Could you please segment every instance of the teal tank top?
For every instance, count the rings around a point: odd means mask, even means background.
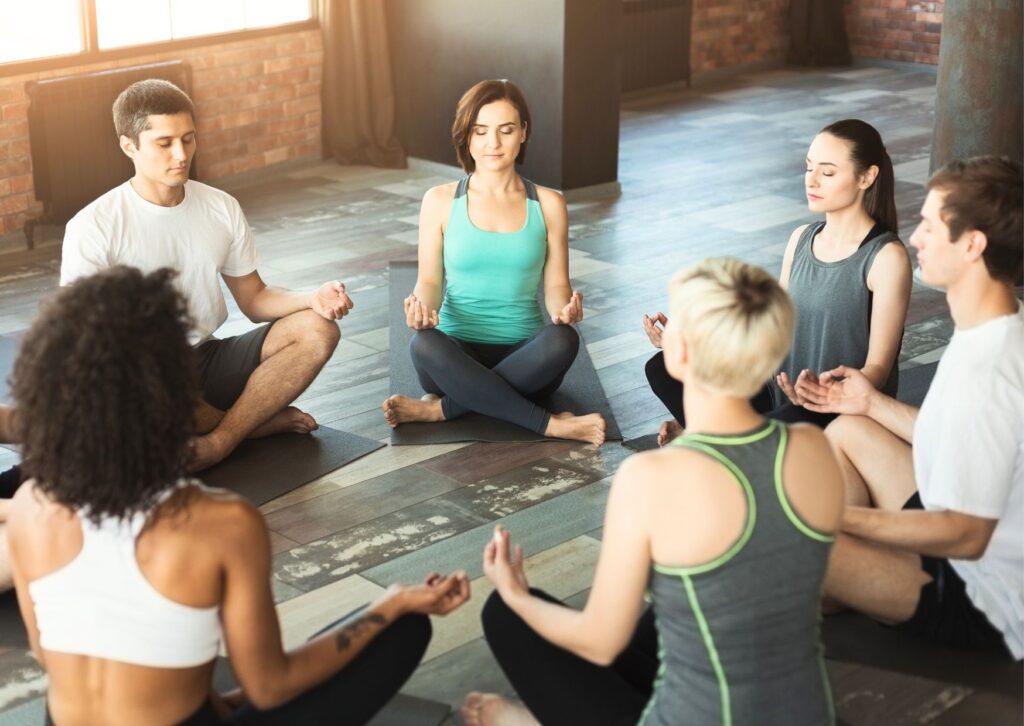
[[[452,337],[465,341],[496,344],[515,344],[529,337],[543,327],[544,323],[537,297],[547,251],[547,231],[535,185],[523,178],[527,200],[527,213],[525,225],[517,232],[501,233],[479,230],[469,219],[467,204],[468,176],[459,182],[443,239],[443,262],[445,278],[445,291],[439,315],[438,329]]]

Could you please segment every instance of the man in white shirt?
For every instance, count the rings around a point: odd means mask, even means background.
[[[844,366],[826,373],[802,389],[813,410],[842,413],[826,430],[845,474],[848,506],[826,578],[825,597],[887,623],[897,625],[947,645],[993,649],[1024,658],[1024,313],[1012,287],[1021,280],[1024,194],[1021,165],[1004,158],[980,157],[950,163],[931,178],[919,225],[909,241],[916,248],[923,281],[945,289],[955,329],[920,411],[881,394],[856,370]]]
[[[222,460],[245,438],[290,431],[307,433],[318,427],[313,417],[289,405],[306,389],[334,351],[340,337],[336,321],[353,307],[342,283],[333,280],[312,291],[294,292],[266,286],[257,271],[258,258],[250,228],[236,200],[220,190],[187,178],[196,146],[195,113],[190,97],[168,81],[148,80],[130,85],[114,103],[114,120],[121,148],[134,164],[135,176],[82,209],[68,224],[64,238],[61,285],[114,265],[129,265],[147,272],[167,266],[179,272],[176,282],[188,302],[193,325],[191,337],[199,361],[201,398],[196,411],[196,431],[190,467],[195,472]],[[268,323],[246,334],[221,340],[212,335],[228,316],[220,284],[221,277],[243,313],[252,321]]]

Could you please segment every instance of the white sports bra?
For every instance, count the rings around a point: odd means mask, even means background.
[[[82,655],[145,666],[168,668],[192,667],[209,662],[217,656],[222,633],[218,607],[198,608],[177,603],[158,592],[146,579],[139,567],[135,555],[136,540],[148,517],[148,512],[136,513],[130,521],[104,518],[98,527],[79,511],[83,540],[79,554],[65,566],[28,584],[40,637],[40,645],[44,650]],[[156,501],[160,504],[179,487],[200,484],[192,481],[182,481],[166,490]]]

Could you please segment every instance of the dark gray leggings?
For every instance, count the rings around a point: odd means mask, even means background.
[[[479,343],[460,340],[435,329],[419,330],[410,341],[410,352],[421,386],[426,392],[440,396],[443,414],[448,420],[473,412],[512,422],[543,436],[551,414],[539,402],[557,390],[578,352],[580,340],[575,328],[567,325],[547,325],[525,340],[510,345]]]

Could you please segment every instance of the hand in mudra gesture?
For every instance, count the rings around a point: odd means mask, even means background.
[[[406,323],[409,328],[416,330],[421,330],[433,328],[438,325],[438,311],[429,309],[427,305],[416,297],[414,293],[404,299],[404,309],[406,317]]]
[[[328,320],[339,320],[347,314],[355,305],[347,294],[345,286],[342,282],[336,280],[325,283],[316,290],[311,297],[310,306],[316,313]]]
[[[666,315],[660,311],[653,315],[644,314],[642,321],[645,333],[654,347],[660,349],[662,348],[662,338],[665,326],[669,323]]]
[[[552,322],[555,324],[562,324],[566,325],[573,324],[582,320],[584,316],[583,309],[583,294],[574,289],[569,301],[559,312],[552,316]]]

